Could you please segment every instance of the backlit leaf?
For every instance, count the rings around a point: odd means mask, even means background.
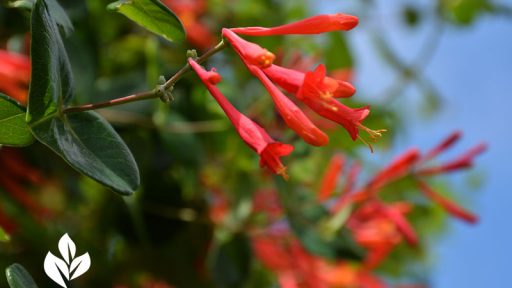
[[[119,0],[108,5],[106,9],[113,11],[119,12],[138,24],[152,32],[159,35],[172,42],[180,42],[184,40],[185,36],[185,31],[178,17],[162,3],[157,0]]]
[[[15,146],[25,146],[30,144],[35,140],[25,120],[25,108],[14,100],[0,92],[0,145]]]
[[[7,282],[11,288],[38,288],[34,281],[30,274],[26,271],[24,267],[19,264],[15,263],[7,268],[6,271]]]

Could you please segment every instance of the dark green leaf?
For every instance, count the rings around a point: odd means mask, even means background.
[[[7,268],[6,271],[7,282],[11,288],[38,288],[34,281],[30,274],[28,273],[24,267],[19,264],[15,263]]]
[[[49,9],[44,0],[40,0],[36,2],[32,15],[32,26],[31,61],[32,68],[27,121],[31,125],[49,118],[55,117],[58,112],[60,106],[68,104],[74,94],[72,74],[67,55],[55,21],[50,14]]]
[[[80,172],[111,188],[116,192],[126,195],[133,193],[139,185],[139,173],[135,162],[128,148],[110,125],[96,113],[88,112],[66,115],[61,114],[61,108],[71,100],[74,94],[72,77],[67,55],[55,23],[44,1],[39,0],[35,5],[32,18],[32,79],[29,96],[28,121],[31,130],[36,138],[66,160],[69,164]]]
[[[6,242],[10,240],[10,238],[8,234],[0,227],[0,242]]]
[[[15,146],[25,146],[30,144],[35,140],[25,120],[25,109],[20,104],[0,92],[0,145]]]
[[[32,126],[32,130],[37,139],[49,147],[55,152],[66,160],[69,164],[80,172],[111,188],[117,192],[126,195],[133,193],[138,187],[140,182],[138,168],[130,151],[124,142],[106,120],[94,112],[83,112],[63,116],[63,118],[54,117],[50,120],[41,122],[37,125]]]
[[[63,29],[64,33],[67,37],[69,35],[74,31],[73,26],[71,22],[64,9],[59,4],[56,0],[45,0],[47,4],[53,19],[55,19],[56,23]]]
[[[69,18],[63,8],[59,4],[56,0],[46,0],[50,12],[53,18],[56,22],[63,30],[66,36],[71,34],[73,30],[73,26]],[[10,3],[9,5],[14,8],[19,8],[23,9],[32,10],[37,0],[17,0]]]
[[[180,42],[184,40],[185,36],[185,31],[178,17],[170,10],[158,0],[119,0],[108,5],[106,9],[113,11],[119,12],[138,24],[152,32],[157,34],[172,42]]]

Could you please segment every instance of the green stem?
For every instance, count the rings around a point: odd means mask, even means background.
[[[132,102],[156,98],[160,97],[159,88],[163,88],[164,92],[170,90],[174,85],[184,74],[190,70],[191,66],[187,63],[170,78],[162,85],[153,90],[149,91],[142,92],[119,98],[103,102],[97,103],[88,104],[77,106],[68,107],[62,110],[62,114],[74,113],[92,110],[120,105]],[[213,55],[217,53],[227,46],[222,39],[216,46],[206,52],[195,60],[196,62],[200,64],[205,61]]]

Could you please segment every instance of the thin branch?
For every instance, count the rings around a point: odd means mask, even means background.
[[[92,110],[120,105],[132,102],[150,99],[157,98],[171,91],[174,85],[184,74],[190,70],[189,64],[187,63],[162,85],[157,86],[156,88],[152,90],[134,94],[127,96],[103,102],[97,103],[87,104],[79,106],[75,106],[64,108],[62,111],[63,114],[74,113]],[[208,58],[222,50],[226,46],[224,41],[222,39],[216,46],[206,52],[195,60],[199,63],[205,62]]]

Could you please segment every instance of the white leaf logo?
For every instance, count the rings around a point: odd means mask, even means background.
[[[91,260],[88,252],[75,258],[76,250],[76,246],[67,233],[60,238],[58,245],[59,251],[63,259],[58,258],[50,252],[46,255],[44,263],[44,269],[49,278],[50,278],[59,285],[64,288],[67,288],[66,283],[78,277],[87,272],[91,264]]]

